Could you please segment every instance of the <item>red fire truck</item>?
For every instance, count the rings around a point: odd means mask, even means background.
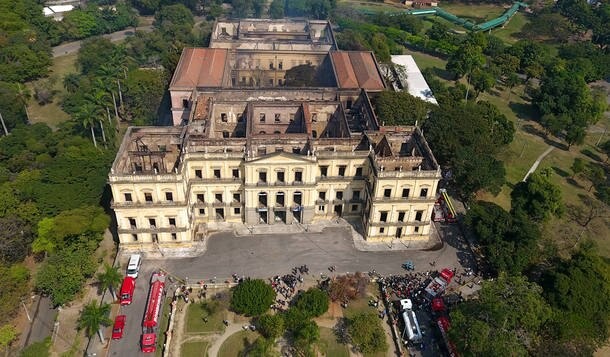
[[[149,293],[148,300],[143,321],[143,333],[141,339],[141,350],[145,353],[152,353],[156,351],[156,341],[159,322],[159,316],[163,300],[166,276],[164,272],[153,273],[151,280],[151,285]]]
[[[440,195],[434,205],[433,212],[433,220],[436,222],[447,222],[452,223],[457,222],[457,215],[451,199],[447,193],[445,189],[440,189]]]
[[[457,350],[455,346],[452,341],[448,337],[447,333],[450,328],[450,324],[448,318],[443,316],[437,319],[437,325],[441,333],[445,347],[450,357],[459,357]]]
[[[440,272],[439,277],[434,278],[427,286],[425,289],[426,293],[432,298],[439,296],[444,292],[454,276],[454,272],[452,270],[445,268]]]

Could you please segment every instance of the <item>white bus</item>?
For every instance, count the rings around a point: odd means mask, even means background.
[[[402,316],[404,327],[402,338],[407,340],[409,342],[416,343],[420,343],[422,340],[422,333],[415,313],[412,309],[412,303],[410,299],[401,299],[400,302],[402,310]]]

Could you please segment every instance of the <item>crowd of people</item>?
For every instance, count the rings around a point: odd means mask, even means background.
[[[270,306],[275,311],[287,309],[290,301],[297,291],[297,285],[303,283],[304,281],[303,275],[309,274],[309,269],[306,264],[301,266],[294,267],[291,273],[281,276],[275,276],[269,279],[271,284],[277,295],[276,302]]]
[[[405,299],[410,299],[416,303],[420,303],[423,302],[425,293],[425,287],[429,284],[433,272],[427,271],[425,272],[409,272],[402,275],[391,275],[380,278],[379,280],[381,287],[383,293],[388,300]]]

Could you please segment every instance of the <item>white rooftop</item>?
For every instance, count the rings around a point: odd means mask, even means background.
[[[393,64],[403,67],[406,75],[406,83],[400,83],[408,89],[408,93],[430,103],[437,104],[438,103],[428,85],[417,65],[415,61],[411,55],[392,55],[391,60]],[[400,76],[399,80],[403,81],[404,80],[403,76]]]
[[[56,13],[68,12],[69,11],[73,10],[75,7],[72,5],[50,5],[52,6],[47,6],[43,8],[43,12],[45,16],[50,16]]]

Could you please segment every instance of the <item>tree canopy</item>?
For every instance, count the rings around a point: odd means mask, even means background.
[[[363,353],[374,353],[387,351],[388,347],[385,334],[380,322],[381,320],[373,313],[368,312],[359,314],[347,319],[347,325],[348,333],[352,343],[357,349]]]
[[[230,305],[232,310],[240,314],[243,314],[247,316],[256,316],[261,315],[268,311],[272,303],[274,302],[276,294],[272,287],[264,281],[260,279],[246,279],[234,288],[234,289]]]
[[[542,297],[542,288],[534,283],[528,282],[527,278],[520,276],[510,276],[501,273],[496,280],[484,282],[478,298],[466,301],[460,304],[450,313],[452,324],[449,335],[461,354],[470,355],[488,355],[503,356],[526,355],[540,340],[539,330],[551,316],[551,310]]]
[[[550,177],[552,174],[550,170],[544,170],[532,173],[525,182],[521,182],[517,184],[511,194],[512,209],[515,211],[522,210],[535,221],[542,222],[553,216],[560,216],[563,211],[563,206],[560,188],[552,182]]]
[[[429,105],[424,101],[411,95],[405,91],[398,92],[390,91],[382,91],[375,99],[375,107],[379,120],[387,125],[413,125],[417,122],[421,125],[425,120],[430,109]]]

